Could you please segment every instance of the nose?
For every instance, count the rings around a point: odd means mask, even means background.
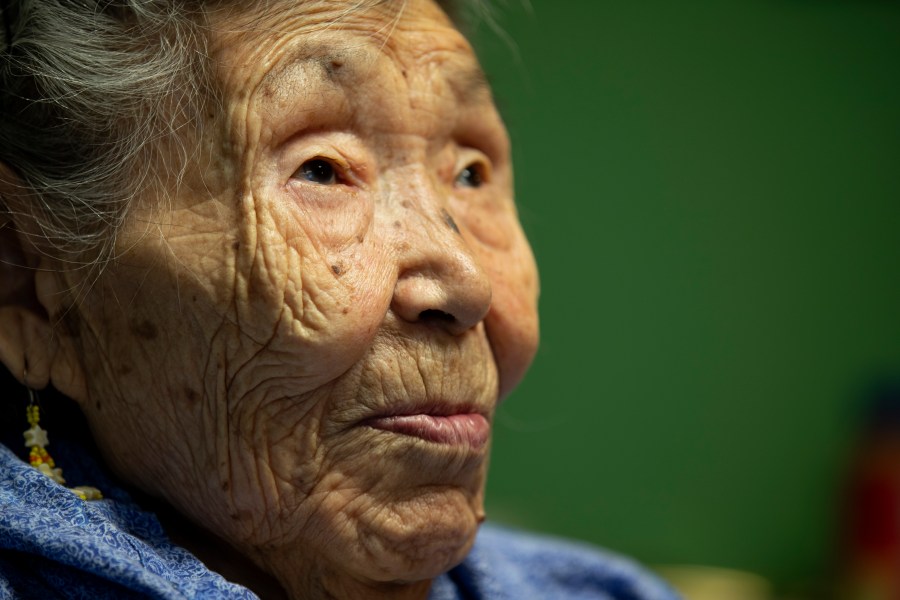
[[[415,199],[406,200],[400,220],[393,224],[398,233],[397,241],[399,269],[391,304],[392,311],[404,321],[442,329],[454,335],[458,335],[475,326],[484,319],[490,307],[492,293],[490,279],[442,201],[434,185],[415,186]]]

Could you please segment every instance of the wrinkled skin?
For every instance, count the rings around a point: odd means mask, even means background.
[[[121,257],[107,268],[76,307],[65,306],[66,290],[79,289],[79,272],[42,271],[36,276],[36,296],[50,316],[69,311],[70,335],[57,336],[48,357],[29,356],[34,388],[51,382],[80,403],[107,461],[128,481],[165,501],[275,577],[291,597],[425,597],[431,579],[464,559],[481,520],[488,446],[436,442],[370,427],[363,421],[398,409],[425,413],[437,408],[492,417],[496,403],[520,381],[537,345],[537,272],[515,212],[508,140],[469,45],[432,2],[414,0],[399,15],[393,2],[342,16],[340,26],[322,27],[345,12],[345,3],[271,5],[264,15],[223,14],[213,18],[214,55],[225,96],[224,132],[208,148],[172,199],[151,198],[134,209],[119,242]]]

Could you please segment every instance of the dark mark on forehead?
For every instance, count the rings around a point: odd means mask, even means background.
[[[338,72],[343,66],[343,60],[336,57],[325,57],[319,60],[323,69],[330,79],[334,80]]]
[[[325,82],[339,88],[353,88],[371,75],[370,71],[380,54],[369,48],[336,49],[326,44],[304,44],[288,53],[279,60],[279,64],[264,76],[263,85],[270,94],[277,90],[286,90],[295,94],[312,89],[315,81]],[[443,73],[456,99],[462,103],[491,99],[490,85],[484,72],[475,61],[467,65],[461,65],[446,69]],[[405,78],[409,76],[404,67],[401,72]],[[298,78],[305,82],[298,88]]]
[[[268,89],[280,89],[286,85],[290,86],[300,73],[304,74],[304,79],[311,77],[320,81],[340,85],[341,81],[345,76],[343,72],[345,66],[348,62],[353,63],[356,59],[353,55],[361,52],[341,51],[335,52],[333,48],[302,45],[287,54],[280,60],[278,65],[264,76],[263,84]]]

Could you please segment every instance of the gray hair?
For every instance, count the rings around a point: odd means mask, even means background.
[[[0,0],[7,34],[0,61],[0,162],[13,172],[15,181],[0,180],[0,190],[7,189],[6,197],[0,197],[0,229],[4,212],[16,222],[36,223],[36,230],[27,233],[37,248],[79,265],[96,268],[113,255],[117,234],[135,198],[167,176],[179,179],[193,151],[183,130],[198,129],[216,92],[209,77],[208,44],[203,8],[229,3],[223,0]],[[440,2],[455,20],[486,8],[485,2]]]
[[[158,170],[175,161],[159,161],[162,148],[186,150],[177,134],[179,126],[192,121],[206,95],[204,83],[206,41],[187,2],[144,0],[19,0],[2,12],[10,36],[0,60],[0,159],[19,181],[3,181],[7,189],[20,185],[21,202],[6,201],[0,209],[37,225],[38,229],[30,233],[37,248],[89,266],[111,254],[117,232],[134,197],[162,175]]]

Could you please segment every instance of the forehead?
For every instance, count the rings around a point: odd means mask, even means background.
[[[326,2],[268,2],[263,9],[251,9],[237,13],[223,13],[213,20],[213,50],[227,88],[241,97],[259,91],[265,96],[303,93],[312,82],[337,86],[382,75],[390,63],[404,78],[424,77],[445,82],[458,97],[489,96],[487,83],[468,42],[456,29],[437,4],[430,0],[419,0],[367,2],[356,0],[348,2],[333,1]],[[431,78],[438,71],[441,77]]]

